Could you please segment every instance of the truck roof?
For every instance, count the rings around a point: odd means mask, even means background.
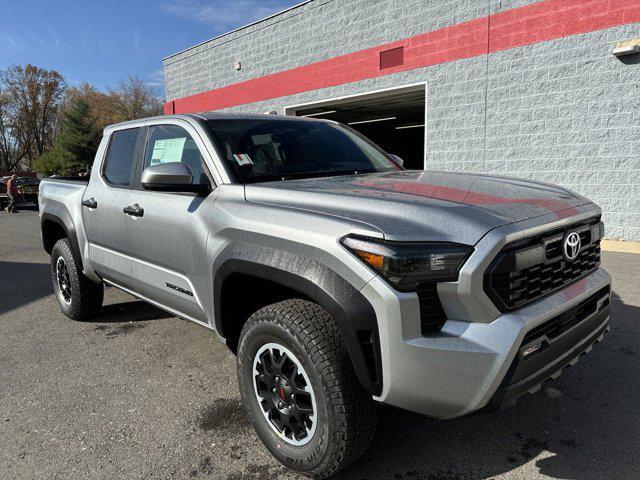
[[[328,120],[306,117],[299,117],[282,115],[251,113],[232,113],[210,112],[200,112],[202,113],[174,114],[162,115],[131,120],[110,125],[105,128],[104,133],[114,129],[120,129],[124,127],[130,127],[139,126],[140,123],[152,120],[163,120],[175,118],[180,119],[215,120],[262,120],[268,118],[275,121],[284,120],[325,122]]]
[[[210,112],[203,112],[201,113],[188,114],[188,116],[208,120],[256,120],[265,119],[265,117],[275,120],[303,120],[301,121],[310,120],[317,120],[324,121],[322,120],[313,118],[271,114],[247,113],[232,113]]]

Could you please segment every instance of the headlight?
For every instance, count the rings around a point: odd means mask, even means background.
[[[342,239],[341,243],[387,280],[392,286],[401,291],[414,291],[418,282],[441,282],[457,280],[460,267],[473,251],[472,247],[465,245],[450,243],[389,242],[353,236],[349,236]]]

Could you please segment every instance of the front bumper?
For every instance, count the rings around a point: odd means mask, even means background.
[[[517,399],[527,393],[533,393],[540,389],[542,383],[551,378],[557,378],[565,367],[576,363],[580,356],[590,351],[594,343],[601,341],[604,335],[609,329],[609,315],[611,299],[611,289],[608,285],[568,310],[535,328],[528,331],[511,365],[500,386],[487,406],[494,409],[506,408],[514,405]]]
[[[572,363],[596,341],[601,338],[608,325],[609,305],[589,315],[573,328],[560,336],[550,363],[545,363],[525,376],[513,377],[516,362],[526,346],[523,341],[528,332],[569,310],[602,291],[610,289],[611,277],[602,267],[591,275],[556,293],[516,311],[502,315],[490,323],[448,320],[440,334],[429,337],[421,336],[418,300],[414,294],[399,294],[391,289],[384,295],[386,284],[378,277],[365,286],[362,293],[372,301],[379,319],[381,314],[389,321],[379,322],[379,329],[383,374],[383,391],[375,400],[394,406],[438,418],[451,418],[467,414],[491,404],[495,406],[506,406],[524,393],[537,390],[542,382],[559,374],[566,365]]]
[[[530,337],[542,325],[568,313],[593,296],[600,302],[603,292],[610,292],[611,276],[602,268],[557,292],[515,311],[501,314],[484,294],[481,281],[486,266],[506,243],[533,231],[549,228],[548,219],[540,218],[523,225],[511,225],[493,231],[478,244],[475,252],[463,268],[459,282],[439,285],[438,290],[448,318],[441,332],[432,336],[423,336],[420,329],[419,306],[417,294],[397,292],[379,277],[374,278],[361,291],[373,305],[378,320],[383,384],[382,393],[374,399],[381,402],[437,418],[453,418],[490,406],[505,406],[513,403],[518,396],[537,389],[544,380],[558,376],[566,365],[573,363],[600,338],[608,326],[609,302],[601,302],[597,310],[585,312],[579,322],[553,337],[545,339],[544,352],[523,359],[523,352],[531,350]],[[580,219],[596,214],[592,206],[579,214]],[[573,216],[555,223],[575,221],[577,217]]]

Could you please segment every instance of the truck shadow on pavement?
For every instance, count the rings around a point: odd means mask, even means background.
[[[42,298],[53,293],[53,289],[51,280],[50,265],[47,263],[30,263],[22,262],[0,261],[0,315]]]
[[[33,263],[0,261],[0,315],[41,299],[46,296],[53,295],[50,266],[48,263]],[[135,300],[131,301],[105,305],[98,316],[91,320],[95,323],[126,323],[169,318],[173,316],[145,302]],[[112,288],[107,286],[104,294]]]
[[[96,324],[119,323],[144,322],[144,321],[165,319],[173,317],[173,315],[149,304],[143,301],[137,300],[111,304],[103,306],[101,312],[95,317],[91,321]]]
[[[149,321],[163,319],[172,317],[172,315],[157,308],[143,301],[130,301],[105,305],[97,316],[93,318],[91,323],[95,325],[94,331],[106,333],[106,337],[110,339],[135,332],[144,329],[147,325]]]
[[[625,305],[614,293],[610,333],[573,367],[568,368],[557,380],[545,383],[538,393],[521,398],[516,406],[508,410],[470,416],[448,421],[439,421],[387,407],[381,408],[379,426],[371,448],[362,460],[337,477],[341,479],[419,479],[440,480],[484,479],[519,469],[518,475],[524,478],[541,475],[562,479],[599,480],[605,478],[640,478],[637,433],[640,429],[640,417],[637,409],[640,402],[640,380],[638,374],[638,362],[640,358],[640,307]]]

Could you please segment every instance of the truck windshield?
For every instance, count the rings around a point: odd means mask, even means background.
[[[367,173],[397,170],[397,166],[379,149],[357,133],[337,124],[314,121],[275,119],[231,119],[229,120],[208,120],[210,131],[219,153],[230,170],[234,172],[240,183],[251,183],[278,180]]]

